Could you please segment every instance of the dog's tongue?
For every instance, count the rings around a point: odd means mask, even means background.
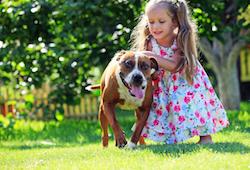
[[[130,91],[135,97],[140,99],[143,98],[143,91],[140,87],[132,86],[131,89],[131,91]]]

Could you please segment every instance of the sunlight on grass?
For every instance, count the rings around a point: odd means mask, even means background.
[[[30,121],[18,120],[14,125],[13,129],[0,129],[0,169],[94,169],[108,169],[165,169],[244,169],[250,169],[250,105],[244,104],[240,112],[234,111],[228,112],[230,123],[230,127],[212,136],[215,144],[211,145],[199,145],[195,144],[199,139],[195,137],[183,143],[172,145],[161,144],[146,140],[147,146],[140,146],[135,150],[119,149],[115,147],[112,132],[110,132],[111,136],[109,147],[105,149],[102,148],[100,141],[101,132],[99,122],[95,121],[77,120],[65,120],[61,122],[51,121],[46,122],[40,121]],[[131,128],[134,122],[134,116],[132,112],[118,111],[118,118],[126,134],[128,139],[131,135]]]
[[[228,148],[224,146],[228,143],[220,143],[213,146],[209,145],[207,146],[203,146],[192,144],[166,145],[150,145],[147,147],[141,147],[136,150],[130,150],[118,149],[112,146],[106,149],[102,149],[99,144],[92,144],[83,146],[69,147],[57,147],[34,149],[19,149],[9,150],[7,155],[0,150],[0,155],[3,159],[0,163],[1,169],[32,169],[36,168],[41,169],[52,169],[56,167],[56,169],[133,169],[194,169],[198,168],[205,169],[247,169],[249,165],[249,147],[238,148],[237,144],[233,145],[229,143]],[[221,146],[226,148],[220,150]],[[234,149],[230,149],[229,147],[234,147]]]

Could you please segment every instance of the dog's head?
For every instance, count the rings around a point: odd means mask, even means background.
[[[158,65],[155,59],[151,58],[150,58],[142,53],[138,52],[128,51],[120,51],[122,52],[118,52],[115,56],[115,58],[119,64],[119,75],[124,85],[128,88],[131,95],[139,99],[143,98],[145,94],[145,91],[147,86],[148,80],[152,79],[151,78],[152,73],[156,70],[158,70]]]

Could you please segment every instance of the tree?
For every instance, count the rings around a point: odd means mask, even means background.
[[[94,1],[84,0],[80,1],[76,0],[20,0],[16,1],[6,0],[0,2],[0,83],[7,84],[13,80],[16,84],[15,88],[28,87],[40,87],[44,82],[49,80],[54,89],[50,95],[50,101],[56,103],[75,103],[84,92],[87,80],[90,76],[89,71],[91,67],[98,66],[105,67],[116,51],[129,48],[129,42],[130,30],[135,26],[136,20],[142,11],[144,7],[145,2],[140,0],[110,0]],[[240,49],[244,47],[249,40],[249,20],[249,16],[245,12],[248,5],[248,1],[238,0],[219,0],[215,1],[203,0],[191,0],[190,5],[193,10],[193,15],[198,24],[200,39],[200,48],[203,53],[211,64],[219,83],[219,94],[226,108],[231,109],[235,109],[239,108],[240,97],[239,92],[239,84],[236,64]]]
[[[133,20],[139,11],[131,4],[140,5],[140,1],[135,0],[129,2],[112,0],[94,1],[82,0],[84,1],[70,0],[21,0],[15,1],[5,0],[0,5],[0,71],[0,78],[2,83],[7,84],[14,80],[16,89],[24,87],[40,87],[45,81],[49,81],[53,90],[50,95],[50,102],[62,104],[66,102],[72,104],[76,103],[84,91],[91,67],[99,65],[105,65],[112,57],[115,52],[121,49],[128,48],[128,43],[130,28],[133,24]]]
[[[204,54],[208,61],[212,66],[212,68],[215,73],[218,83],[219,94],[222,101],[226,109],[239,109],[240,102],[240,98],[239,81],[237,67],[237,60],[240,54],[240,50],[246,46],[250,39],[249,34],[249,22],[246,22],[246,16],[244,15],[244,11],[246,13],[250,6],[247,1],[235,0],[201,1],[197,1],[193,0],[190,5],[193,7],[194,17],[198,23],[200,38],[200,42],[199,46],[202,53]]]

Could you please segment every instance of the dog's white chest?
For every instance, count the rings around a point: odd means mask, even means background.
[[[139,99],[130,95],[130,92],[129,94],[128,89],[121,87],[120,88],[119,86],[118,91],[120,95],[120,99],[123,99],[125,101],[123,105],[118,104],[120,105],[118,105],[121,109],[130,110],[135,109],[141,106],[144,99],[145,98]]]

